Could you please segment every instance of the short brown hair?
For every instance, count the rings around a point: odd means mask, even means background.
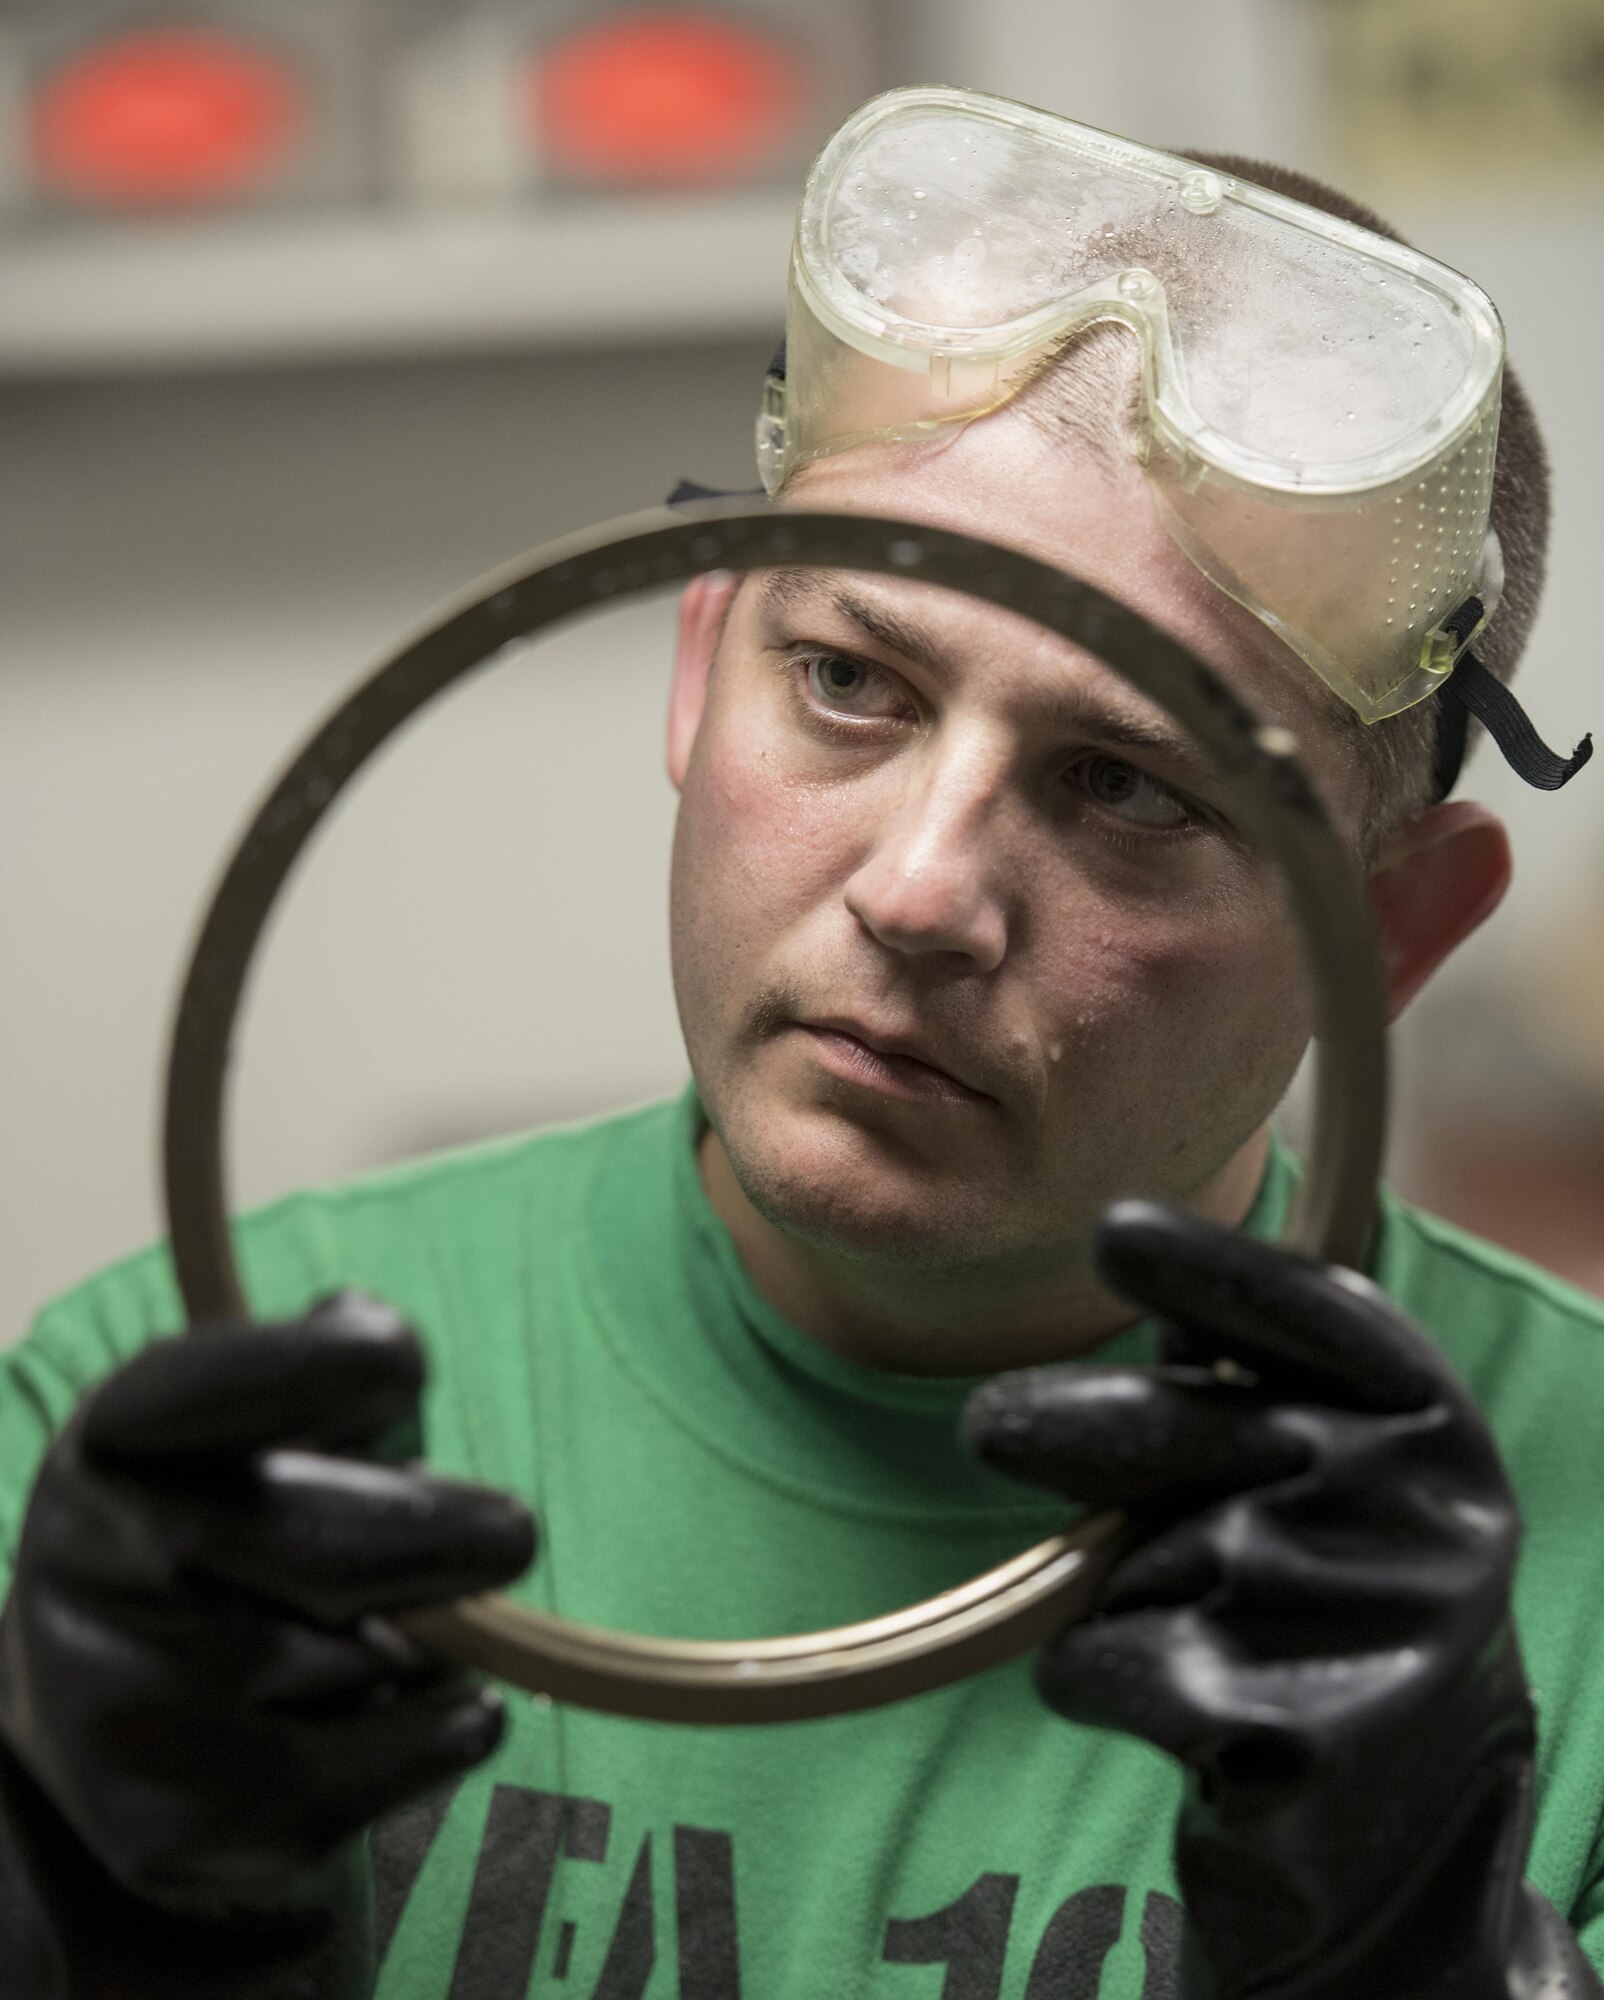
[[[1512,369],[1505,370],[1490,516],[1503,553],[1503,598],[1475,648],[1484,666],[1502,681],[1511,680],[1535,619],[1545,574],[1550,506],[1547,456],[1530,401]],[[1126,450],[1138,417],[1140,382],[1134,340],[1123,326],[1105,320],[1071,336],[1020,402],[1053,433],[1108,455]],[[1332,709],[1351,736],[1367,776],[1364,847],[1372,855],[1383,835],[1431,803],[1438,700],[1427,700],[1384,722],[1367,726],[1333,694]],[[1401,242],[1406,240],[1373,211],[1311,175],[1231,154],[1192,151],[1186,156],[1217,172],[1257,184]],[[1473,720],[1467,734],[1467,752],[1481,731]]]

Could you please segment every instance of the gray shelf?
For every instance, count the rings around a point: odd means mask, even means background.
[[[0,243],[0,375],[259,363],[779,331],[795,194],[769,193],[586,204],[535,213],[465,207],[374,215],[259,217],[231,222],[20,234]]]

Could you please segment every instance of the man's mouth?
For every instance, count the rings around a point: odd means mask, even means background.
[[[834,1076],[881,1095],[911,1102],[973,1104],[991,1102],[989,1095],[971,1086],[933,1059],[922,1043],[911,1037],[884,1032],[854,1020],[832,1018],[827,1020],[797,1022],[797,1027],[807,1039],[816,1061]]]

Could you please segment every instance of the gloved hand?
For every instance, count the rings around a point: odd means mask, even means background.
[[[1106,1213],[1097,1246],[1106,1282],[1167,1322],[1160,1367],[1039,1369],[995,1379],[970,1399],[965,1435],[993,1467],[1077,1501],[1127,1512],[1133,1541],[1111,1572],[1094,1616],[1065,1631],[1039,1655],[1037,1686],[1066,1717],[1144,1737],[1188,1767],[1175,1856],[1190,1931],[1181,1989],[1188,2000],[1488,2000],[1604,1993],[1566,1926],[1522,1879],[1529,1829],[1534,1722],[1508,1606],[1520,1522],[1496,1450],[1476,1406],[1426,1335],[1369,1281],[1148,1202],[1120,1202]]]
[[[8,1995],[335,1995],[365,1991],[365,1884],[353,1835],[393,1805],[472,1766],[496,1745],[504,1718],[495,1694],[423,1657],[385,1614],[499,1586],[525,1569],[534,1551],[532,1520],[513,1498],[359,1456],[415,1412],[424,1367],[416,1339],[387,1307],[347,1292],[292,1323],[228,1326],[154,1344],[107,1379],[77,1410],[45,1458],[22,1529],[12,1592],[0,1617],[0,1932]]]

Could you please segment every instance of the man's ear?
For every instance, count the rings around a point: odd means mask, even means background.
[[[739,578],[734,572],[710,571],[692,579],[683,589],[679,606],[676,649],[668,717],[667,740],[667,770],[676,790],[682,787],[704,707],[714,655]]]
[[[1444,959],[1495,910],[1509,885],[1513,864],[1507,829],[1487,808],[1470,801],[1451,801],[1426,809],[1390,834],[1368,878],[1369,897],[1380,935],[1388,989],[1388,1021],[1395,1020]]]

